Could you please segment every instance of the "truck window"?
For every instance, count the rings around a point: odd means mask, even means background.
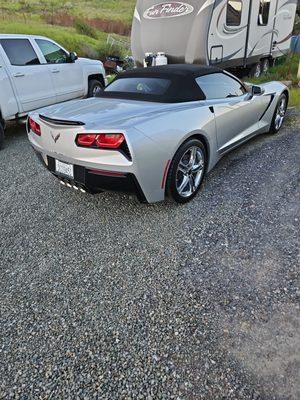
[[[244,95],[246,92],[246,90],[240,82],[223,73],[212,73],[214,74],[205,75],[197,78],[196,81],[199,86],[205,95],[207,100],[226,98],[236,97]]]
[[[227,26],[238,26],[241,24],[242,8],[242,1],[240,0],[228,0],[227,3],[226,23]]]
[[[259,10],[258,21],[258,25],[263,26],[264,26],[268,24],[270,7],[270,0],[260,0]]]
[[[36,42],[45,58],[47,63],[50,64],[67,63],[69,58],[69,55],[61,48],[54,43],[47,40],[41,39],[36,39]]]
[[[11,64],[15,66],[23,66],[36,65],[40,64],[38,57],[33,48],[29,40],[27,39],[1,39],[0,42]]]

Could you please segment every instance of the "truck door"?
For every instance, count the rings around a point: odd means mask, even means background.
[[[50,74],[47,68],[39,63],[40,61],[29,39],[24,38],[6,38],[0,40],[0,43],[7,59],[7,69],[22,108],[20,111],[25,113],[35,109],[43,107],[55,103],[55,94],[53,85]]]
[[[65,101],[84,96],[85,83],[83,76],[83,70],[80,64],[75,62],[69,62],[69,54],[62,48],[52,41],[45,39],[35,39],[36,43],[43,55],[49,71],[52,76],[57,99],[57,102]]]
[[[207,104],[213,108],[215,116],[217,132],[218,151],[220,155],[252,135],[257,131],[259,118],[269,102],[269,98],[262,96],[255,96],[251,98],[243,85],[236,79],[224,73],[215,73],[197,78],[197,82],[205,95]],[[265,102],[265,107],[262,103]]]
[[[0,47],[0,86],[1,90],[0,95],[0,110],[2,118],[6,119],[9,118],[13,118],[19,111],[16,97],[14,92],[12,86],[10,79],[6,70],[6,68],[1,52],[2,49]]]

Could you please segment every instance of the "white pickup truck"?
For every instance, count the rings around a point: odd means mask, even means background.
[[[39,36],[15,35],[6,35],[0,34],[0,149],[3,143],[5,122],[24,117],[31,111],[46,106],[78,98],[92,97],[107,84],[105,72],[102,62],[77,57],[76,53],[70,53],[51,39]]]

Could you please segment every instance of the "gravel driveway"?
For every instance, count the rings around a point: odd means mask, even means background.
[[[300,319],[299,260],[300,196],[299,182],[300,162],[300,112],[294,112],[278,136],[263,135],[225,156],[206,180],[201,194],[190,204],[183,206],[166,203],[150,206],[139,204],[135,198],[117,194],[85,195],[63,187],[37,162],[23,129],[12,125],[7,132],[6,145],[0,157],[0,398],[7,399],[211,399],[300,400]]]

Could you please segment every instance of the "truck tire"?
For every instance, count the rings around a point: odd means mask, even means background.
[[[0,150],[2,149],[4,141],[4,128],[0,120]]]
[[[103,86],[101,82],[95,79],[91,79],[89,82],[88,87],[88,93],[87,97],[89,98],[98,96],[97,95],[97,93],[103,91]]]

